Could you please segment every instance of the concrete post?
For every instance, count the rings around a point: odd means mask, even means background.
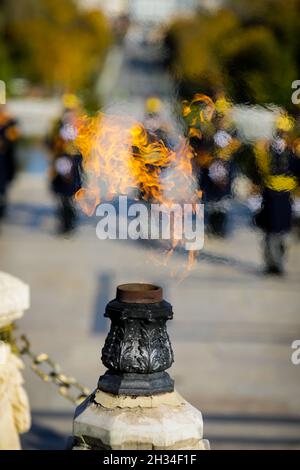
[[[73,449],[110,450],[209,450],[209,442],[203,439],[203,422],[201,413],[182,398],[174,389],[174,382],[165,371],[173,363],[173,353],[165,323],[173,317],[172,306],[163,300],[161,287],[144,284],[126,284],[118,287],[116,299],[107,304],[105,316],[111,319],[111,328],[102,351],[102,361],[109,370],[99,379],[97,388],[76,410],[73,425]]]
[[[29,287],[18,279],[6,273],[0,272],[0,450],[16,450],[20,449],[20,445],[19,434],[28,431],[30,427],[30,413],[28,399],[25,391],[23,388],[23,378],[21,372],[23,368],[23,363],[17,355],[13,351],[10,342],[10,338],[13,322],[23,316],[24,311],[29,308]]]

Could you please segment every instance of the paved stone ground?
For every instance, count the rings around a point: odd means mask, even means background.
[[[105,305],[114,295],[116,285],[123,282],[140,281],[154,282],[164,286],[165,296],[174,306],[175,317],[168,327],[175,352],[175,363],[171,370],[179,392],[204,413],[205,437],[209,438],[213,448],[300,448],[300,366],[293,366],[290,361],[292,340],[300,338],[300,298],[299,293],[300,267],[300,246],[295,239],[291,239],[287,276],[284,280],[266,279],[260,275],[259,235],[244,227],[235,231],[233,236],[225,242],[206,238],[204,250],[189,277],[180,283],[170,275],[172,271],[182,268],[185,258],[181,255],[174,255],[169,267],[162,267],[153,261],[153,253],[148,245],[136,242],[100,241],[95,236],[95,220],[84,221],[78,233],[70,240],[55,236],[55,222],[52,202],[43,176],[23,173],[19,178],[12,191],[9,217],[2,229],[0,237],[0,269],[16,275],[30,284],[32,295],[32,307],[18,326],[30,337],[33,349],[38,352],[45,351],[62,364],[64,371],[91,388],[95,387],[99,374],[104,371],[100,361],[100,352],[108,327],[107,320],[102,317]],[[53,386],[42,382],[26,367],[25,376],[33,413],[33,427],[23,439],[24,448],[65,448],[67,436],[71,433],[73,406],[59,396]]]

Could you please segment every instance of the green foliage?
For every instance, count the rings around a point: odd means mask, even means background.
[[[223,57],[227,74],[224,81],[227,86],[229,94],[233,97],[235,101],[244,102],[260,103],[260,104],[273,102],[285,104],[290,100],[291,94],[291,84],[297,75],[297,71],[291,56],[277,43],[276,39],[270,30],[263,26],[253,26],[253,27],[239,30],[237,36],[223,49],[224,55]]]
[[[6,84],[12,76],[13,74],[13,67],[9,57],[7,49],[3,41],[0,41],[0,80],[3,80]]]
[[[214,16],[199,16],[192,20],[189,25],[186,21],[180,21],[174,24],[170,32],[175,39],[177,52],[175,66],[175,71],[178,78],[183,78],[190,81],[212,81],[217,84],[222,84],[222,70],[220,67],[220,56],[221,50],[216,46],[230,40],[232,33],[237,26],[236,18],[228,11],[219,13]]]
[[[98,11],[83,11],[79,9],[76,2],[72,0],[23,0],[19,3],[15,0],[6,0],[5,5],[5,22],[2,28],[2,34],[6,39],[7,50],[14,65],[15,73],[45,87],[51,91],[76,91],[90,83],[91,78],[101,66],[105,52],[111,40],[111,33],[105,17]],[[22,3],[22,15],[19,11]]]
[[[171,66],[178,81],[185,84],[185,88],[217,91],[221,88],[225,89],[234,101],[256,103],[275,103],[291,108],[291,83],[300,77],[300,36],[298,32],[298,27],[300,10],[300,0],[228,0],[226,8],[211,14],[199,14],[192,19],[175,21],[167,33],[167,42],[171,47]]]

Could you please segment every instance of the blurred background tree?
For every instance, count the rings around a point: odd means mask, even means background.
[[[74,0],[21,0],[0,0],[1,15],[0,20],[0,44],[1,74],[7,78],[18,77],[27,79],[32,83],[43,87],[45,91],[61,93],[67,90],[74,92],[89,86],[101,69],[106,51],[112,39],[110,28],[106,19],[100,11],[81,10]]]
[[[213,93],[224,88],[234,101],[242,103],[275,103],[291,109],[291,82],[300,77],[300,36],[297,32],[300,12],[300,0],[228,0],[223,9],[209,13],[200,12],[193,18],[178,20],[171,24],[166,34],[166,42],[170,66],[177,80],[182,95],[189,96],[200,89],[209,93]]]
[[[166,40],[167,49],[169,53],[171,67],[176,79],[179,81],[184,95],[188,95],[193,94],[200,89],[210,94],[218,87],[223,85],[224,73],[222,69],[222,49],[224,44],[232,39],[238,26],[238,21],[235,15],[231,11],[223,10],[213,14],[200,14],[188,20],[178,20],[173,23],[167,33]]]

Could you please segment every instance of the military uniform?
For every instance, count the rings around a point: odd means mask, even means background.
[[[66,233],[75,228],[76,222],[76,211],[74,203],[74,194],[81,188],[82,182],[82,158],[75,144],[75,140],[77,136],[77,119],[73,115],[70,121],[70,115],[71,111],[65,111],[63,117],[55,125],[52,132],[47,140],[48,147],[51,151],[50,180],[51,189],[57,198],[58,206],[58,214],[60,223],[59,232]]]
[[[191,103],[184,102],[183,114],[189,128],[189,140],[195,156],[194,161],[194,170],[198,177],[199,183],[199,187],[203,193],[203,201],[205,205],[205,218],[208,231],[217,236],[225,236],[227,232],[227,222],[228,200],[231,194],[231,188],[233,172],[232,157],[241,144],[232,130],[232,125],[229,112],[232,105],[223,98],[218,99],[214,104],[210,98],[204,95],[196,94]]]
[[[239,145],[237,138],[224,129],[217,129],[211,122],[206,131],[198,141],[198,144],[193,137],[190,141],[191,145],[194,149],[196,157],[196,166],[198,170],[199,186],[203,192],[203,201],[205,205],[206,213],[206,218],[208,229],[212,234],[220,236],[225,236],[227,231],[227,220],[228,200],[231,195],[231,188],[233,173],[233,167],[232,156]]]
[[[6,205],[7,189],[15,174],[16,169],[15,152],[15,146],[17,139],[19,136],[19,131],[17,125],[17,121],[7,113],[0,111],[0,220],[5,215]]]
[[[286,140],[278,134],[270,143],[260,142],[256,144],[255,149],[256,164],[262,180],[262,209],[256,216],[256,225],[263,230],[265,234],[265,241],[264,254],[266,269],[266,273],[282,274],[284,266],[285,242],[286,234],[290,233],[292,222],[292,207],[291,194],[297,187],[299,183],[300,171],[300,160],[296,156],[288,145]]]

